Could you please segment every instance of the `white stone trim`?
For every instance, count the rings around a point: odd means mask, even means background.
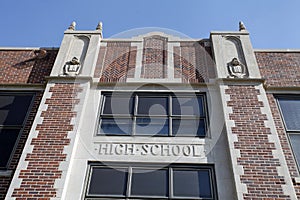
[[[76,112],[76,117],[72,117],[70,124],[73,125],[73,130],[68,132],[68,134],[67,138],[71,140],[69,145],[64,147],[63,154],[66,154],[66,160],[60,163],[59,168],[60,171],[62,171],[62,175],[60,179],[56,179],[55,181],[54,188],[57,190],[57,194],[55,199],[54,197],[53,200],[59,199],[62,200],[67,198],[67,187],[68,187],[71,174],[71,171],[74,160],[75,155],[79,136],[80,135],[79,131],[82,123],[84,122],[83,116],[82,114],[85,107],[86,101],[87,91],[89,91],[89,85],[88,83],[86,84],[80,84],[80,87],[84,88],[83,89],[75,98],[80,100],[78,104],[75,105],[72,111]]]
[[[265,126],[270,129],[271,133],[268,137],[270,143],[274,143],[275,147],[275,150],[272,150],[273,157],[279,160],[280,164],[280,166],[276,167],[279,176],[283,176],[286,184],[282,186],[282,187],[284,194],[290,196],[291,199],[296,200],[297,200],[296,192],[295,192],[290,174],[288,170],[288,166],[284,156],[279,137],[276,128],[275,123],[273,119],[272,114],[268,100],[266,94],[262,85],[258,86],[255,86],[255,90],[256,89],[260,91],[260,95],[258,95],[258,100],[262,102],[264,106],[260,108],[262,113],[266,115],[267,117],[267,121],[265,121]]]
[[[0,47],[0,50],[11,50],[9,51],[13,50],[17,51],[24,50],[38,50],[42,49],[49,50],[57,50],[60,48],[58,47],[44,47],[46,48],[38,47]]]
[[[26,158],[28,154],[32,153],[33,147],[31,144],[32,140],[32,139],[36,138],[39,132],[40,131],[36,131],[36,129],[37,125],[42,123],[43,121],[43,117],[41,117],[42,112],[47,110],[47,104],[45,104],[46,100],[46,99],[51,98],[52,94],[52,92],[50,92],[50,88],[55,84],[47,84],[44,94],[41,101],[33,123],[24,148],[20,159],[14,175],[6,196],[5,200],[13,200],[17,198],[13,197],[12,196],[14,189],[19,188],[23,179],[19,178],[20,172],[22,170],[27,169],[28,165],[28,161],[25,161]]]
[[[181,78],[175,78],[174,75],[174,61],[173,50],[175,46],[176,46],[180,47],[180,43],[176,42],[178,43],[172,42],[173,43],[167,42],[167,50],[168,54],[167,59],[167,77],[169,78],[163,78],[159,79],[155,78],[141,78],[142,70],[143,49],[144,42],[133,42],[132,41],[131,46],[136,46],[137,48],[136,62],[134,78],[127,78],[126,82],[131,82],[135,83],[139,82],[148,83],[181,83]]]
[[[99,78],[95,79],[98,80],[95,82],[99,82],[99,80],[102,76],[104,68],[104,64],[106,56],[107,50],[107,43],[102,43],[101,41],[100,45],[101,47],[100,46],[98,55],[99,57],[100,52],[100,48],[103,47],[106,47],[105,50],[103,57],[103,59],[101,65],[100,75]],[[98,57],[96,58],[98,59]]]
[[[244,199],[243,194],[247,193],[247,185],[242,183],[240,177],[244,174],[244,170],[242,166],[237,163],[237,160],[240,156],[240,150],[234,148],[234,143],[239,141],[238,140],[238,136],[232,133],[232,129],[235,125],[234,121],[229,119],[229,114],[233,113],[232,108],[227,106],[227,102],[230,101],[230,95],[225,94],[225,90],[229,88],[229,87],[224,85],[220,85],[220,91],[224,110],[225,126],[226,126],[227,136],[231,158],[233,172],[236,189],[238,200],[242,200]]]
[[[167,49],[168,47],[167,52],[168,52],[167,63],[168,80],[172,80],[176,81],[174,80],[181,82],[181,79],[177,78],[178,79],[175,79],[174,66],[174,47],[180,47],[180,43],[167,43]]]
[[[139,43],[131,43],[131,46],[135,46],[137,47],[136,60],[135,70],[134,79],[140,79],[141,77],[142,64],[143,48],[143,42]],[[128,77],[127,82],[131,82],[131,78],[130,80]]]
[[[300,177],[295,177],[294,180],[296,184],[299,184],[300,182]]]
[[[262,52],[277,53],[300,53],[300,49],[254,49],[254,52]]]

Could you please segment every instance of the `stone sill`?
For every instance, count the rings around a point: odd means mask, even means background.
[[[295,177],[294,176],[293,181],[295,184],[296,185],[300,185],[300,177]]]

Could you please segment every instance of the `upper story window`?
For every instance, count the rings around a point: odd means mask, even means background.
[[[206,111],[205,94],[186,94],[174,95],[170,93],[136,93],[132,94],[106,93],[103,96],[102,106],[100,118],[100,126],[98,130],[98,135],[130,135],[165,136],[195,136],[204,137],[206,133],[207,116]]]
[[[277,97],[281,112],[285,127],[288,134],[291,146],[295,157],[298,164],[298,168],[300,169],[300,96],[290,95],[286,95],[284,96],[279,96]]]
[[[21,133],[21,131],[25,123],[28,112],[32,103],[34,94],[32,93],[27,93],[5,92],[1,92],[0,95],[0,168],[7,168],[10,160],[15,148],[18,139]]]
[[[111,164],[110,166],[96,165],[90,165],[90,167],[86,192],[86,199],[106,199],[110,198],[125,199],[202,199],[211,200],[215,199],[216,193],[213,168],[211,166],[193,165],[172,165],[164,167],[154,166],[156,165],[122,164]]]

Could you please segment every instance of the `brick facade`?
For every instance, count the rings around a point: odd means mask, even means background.
[[[182,78],[182,82],[189,82],[193,83],[204,82],[208,82],[209,79],[215,77],[215,73],[214,68],[215,64],[212,55],[211,46],[204,47],[205,41],[194,42],[181,42],[179,47],[174,47],[174,62],[175,78]]]
[[[131,47],[131,42],[108,42],[106,47],[101,46],[99,53],[94,75],[95,78],[101,77],[100,78],[99,82],[125,82],[127,78],[132,78],[134,75],[136,52],[137,51],[136,47]]]
[[[61,178],[61,172],[59,169],[59,165],[66,159],[66,155],[63,153],[64,147],[69,145],[70,141],[68,137],[68,132],[73,130],[73,125],[71,125],[71,120],[76,114],[73,110],[74,106],[78,103],[78,99],[76,99],[77,94],[80,90],[79,86],[75,84],[56,84],[49,90],[52,93],[51,98],[46,99],[47,110],[42,112],[41,115],[43,122],[37,125],[36,130],[38,133],[36,137],[32,139],[31,144],[33,147],[32,153],[27,154],[25,161],[27,161],[28,165],[26,169],[21,170],[19,177],[22,180],[20,188],[15,189],[12,196],[18,199],[31,198],[42,198],[49,199],[56,196],[56,189],[54,186],[55,181]]]
[[[167,49],[167,38],[162,37],[158,36],[150,36],[152,37],[148,37],[144,38],[143,54],[142,65],[142,69],[141,78],[146,78],[155,79],[166,78],[168,77],[167,70],[167,58],[168,54]]]
[[[230,96],[230,101],[227,102],[228,106],[232,108],[232,113],[229,114],[230,120],[234,121],[235,125],[232,129],[232,134],[236,134],[238,141],[234,143],[234,148],[240,151],[240,157],[238,157],[237,164],[243,166],[244,174],[240,176],[241,182],[247,186],[247,191],[249,192],[243,194],[244,199],[278,199],[282,200],[291,198],[283,193],[282,187],[285,183],[283,177],[279,175],[277,169],[281,165],[278,159],[274,158],[272,151],[276,149],[274,143],[270,142],[268,137],[271,133],[269,128],[265,124],[267,116],[261,112],[261,108],[264,106],[262,101],[259,101],[258,96],[261,92],[253,86],[246,86],[232,85],[224,92]]]
[[[255,52],[259,68],[262,75],[266,80],[266,85],[273,87],[291,87],[300,86],[300,78],[299,74],[300,66],[300,52]]]
[[[300,52],[259,52],[255,52],[255,53],[262,77],[266,79],[265,86],[266,88],[270,87],[283,88],[280,90],[284,91],[286,87],[287,88],[292,87],[299,87],[300,85],[298,72],[300,68]],[[288,167],[290,174],[292,179],[299,177],[299,173],[288,138],[280,113],[276,100],[276,99],[272,93],[268,94],[268,99],[272,113],[273,118],[275,122],[276,128],[278,134]],[[300,188],[299,184],[294,183],[294,186],[298,199],[300,199]]]
[[[49,76],[58,51],[57,48],[53,50],[46,50],[47,52],[44,57],[38,57],[39,50],[0,50],[0,84],[40,84],[45,83],[45,77]]]
[[[272,94],[268,94],[268,98],[274,121],[275,121],[276,129],[278,133],[280,140],[283,152],[284,152],[285,158],[287,163],[291,178],[295,179],[293,178],[299,177],[299,174],[295,160],[289,143],[287,134],[284,127],[276,101],[276,100]],[[294,185],[298,199],[300,199],[300,186],[295,184]]]
[[[87,33],[67,30],[60,50],[54,49],[40,49],[0,50],[0,84],[4,90],[26,87],[26,91],[38,86],[34,104],[8,170],[12,171],[11,175],[0,175],[0,199],[14,200],[37,199],[71,199],[84,198],[86,187],[86,178],[88,163],[102,161],[101,158],[108,158],[98,154],[97,144],[109,142],[107,138],[97,137],[99,111],[102,99],[101,92],[115,90],[111,83],[121,83],[118,92],[131,91],[138,87],[145,92],[166,92],[168,86],[181,94],[207,93],[207,116],[204,120],[210,120],[211,124],[222,123],[223,127],[218,130],[208,124],[208,135],[204,138],[179,137],[149,138],[145,139],[131,136],[109,138],[118,144],[123,142],[130,144],[133,140],[140,145],[152,140],[154,145],[161,140],[175,141],[176,145],[198,145],[202,157],[182,159],[184,164],[215,166],[217,187],[218,199],[222,200],[228,183],[231,192],[223,199],[267,200],[271,199],[286,200],[300,199],[300,185],[295,180],[300,176],[273,92],[279,90],[285,94],[291,91],[299,95],[300,77],[298,72],[300,67],[300,53],[280,51],[254,51],[248,41],[248,32],[212,33],[211,38],[202,40],[183,39],[160,33],[147,34],[129,39],[103,39],[98,29]],[[245,64],[235,66],[237,71],[246,66],[246,76],[230,78],[230,62],[235,56]],[[75,65],[81,66],[79,74],[61,74],[66,63],[72,65],[70,60],[75,54],[80,62]],[[149,158],[144,155],[143,162],[164,162],[168,157],[163,158],[156,155]],[[112,156],[107,161],[117,162],[128,161],[130,156],[126,155],[119,160]],[[223,109],[214,110],[212,101],[223,105]],[[224,160],[217,155],[221,152],[232,158]],[[210,95],[221,100],[209,99]],[[216,139],[218,144],[209,143]],[[218,139],[220,133],[224,139]],[[221,166],[222,161],[228,166]],[[206,152],[208,148],[212,152]]]
[[[39,50],[27,49],[29,50],[0,50],[0,84],[3,85],[11,84],[15,85],[20,84],[24,84],[29,86],[33,84],[45,84],[45,76],[49,76],[58,51],[57,49],[47,50],[47,54],[43,57],[38,57]],[[0,199],[4,199],[8,189],[21,155],[27,139],[36,114],[38,110],[43,93],[43,91],[36,91],[29,88],[27,90],[35,93],[35,98],[33,103],[32,108],[28,116],[24,127],[17,144],[8,169],[11,171],[11,175],[7,176],[0,176]],[[13,89],[13,85],[7,88]],[[23,91],[25,90],[15,89],[17,91]]]

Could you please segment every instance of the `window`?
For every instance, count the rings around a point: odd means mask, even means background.
[[[34,95],[31,93],[18,93],[9,92],[5,93],[0,93],[0,168],[7,168],[12,154],[21,131],[24,125],[26,117],[32,101]]]
[[[207,122],[205,102],[205,95],[201,94],[193,95],[181,94],[179,95],[155,93],[136,93],[132,94],[110,93],[105,93],[103,96],[102,107],[98,132],[98,135],[128,135],[173,136],[198,136],[202,137],[206,135],[206,126]]]
[[[212,166],[178,165],[172,165],[163,167],[154,165],[143,165],[133,164],[135,165],[119,164],[120,165],[114,163],[108,166],[94,164],[90,165],[87,183],[86,195],[86,199],[105,199],[109,198],[128,199],[205,199],[209,200],[216,199],[216,193],[213,168]]]
[[[285,127],[288,134],[291,146],[295,157],[298,164],[298,168],[300,169],[300,96],[287,95],[285,96],[279,96],[277,97],[281,112]]]

